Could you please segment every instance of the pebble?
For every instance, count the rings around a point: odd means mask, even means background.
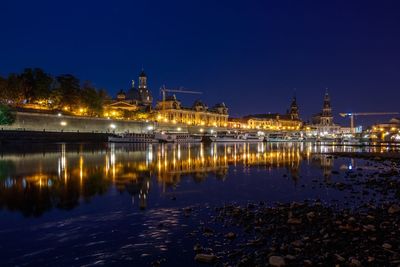
[[[400,206],[396,204],[394,204],[390,206],[388,210],[389,215],[390,214],[394,214],[399,212],[400,210]]]
[[[232,240],[236,238],[236,234],[232,232],[230,232],[226,234],[225,237],[226,238]]]
[[[269,263],[271,266],[278,267],[285,266],[285,261],[283,257],[277,256],[270,256],[269,259]]]
[[[342,262],[346,261],[345,260],[345,258],[338,254],[334,254],[335,257],[337,261]]]
[[[390,249],[388,250],[392,249],[392,245],[388,243],[385,243],[381,246],[385,249]]]
[[[350,262],[350,266],[357,267],[358,267],[362,266],[361,262],[357,259],[353,258],[351,258]]]
[[[288,224],[297,225],[301,224],[302,222],[302,220],[297,218],[289,218],[287,221]]]
[[[217,257],[213,254],[197,254],[194,259],[199,262],[203,263],[207,263],[209,264],[214,263],[217,259]]]

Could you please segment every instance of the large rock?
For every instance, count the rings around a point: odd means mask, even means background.
[[[208,264],[214,263],[217,259],[217,257],[213,254],[197,254],[194,259],[199,262],[204,263],[210,263]]]
[[[269,263],[271,266],[278,267],[285,266],[285,261],[283,257],[277,256],[270,256],[269,259]]]
[[[357,259],[355,258],[351,258],[350,261],[350,266],[353,267],[360,267],[362,266],[361,262]]]
[[[302,223],[302,220],[298,218],[289,218],[287,222],[289,224],[294,225],[298,225]]]
[[[392,214],[400,212],[400,206],[396,204],[394,204],[390,206],[388,210],[388,213],[391,214]]]
[[[236,234],[232,232],[230,232],[226,234],[225,237],[226,238],[232,240],[236,238]]]

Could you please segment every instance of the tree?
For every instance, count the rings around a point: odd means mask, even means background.
[[[24,102],[24,95],[22,82],[20,77],[16,74],[10,74],[7,79],[7,84],[4,93],[1,95],[3,95],[5,99],[7,104],[16,105],[16,106]]]
[[[106,95],[104,91],[102,90],[97,90],[89,83],[91,82],[85,82],[81,90],[81,102],[83,106],[87,108],[88,112],[87,111],[88,115],[94,116],[96,115],[98,116],[102,114],[103,110],[104,98],[105,100]]]
[[[10,125],[15,121],[15,117],[12,113],[9,107],[5,105],[0,105],[0,125]]]
[[[56,77],[57,82],[53,93],[51,95],[56,96],[60,99],[56,100],[59,102],[57,108],[66,108],[71,111],[79,106],[80,94],[80,85],[78,79],[72,75],[68,74]]]
[[[23,72],[19,77],[22,85],[22,89],[25,100],[29,103],[41,101],[47,102],[51,92],[51,87],[53,82],[53,78],[49,74],[45,73],[42,69],[38,68],[33,69],[31,68],[26,68]]]
[[[46,73],[41,69],[39,68],[35,68],[33,72],[34,76],[34,85],[32,95],[33,101],[48,100],[51,93],[53,82],[54,81],[53,77]]]
[[[8,99],[6,98],[7,92],[7,80],[4,78],[0,76],[0,93],[1,91],[0,98],[0,103],[7,103]]]

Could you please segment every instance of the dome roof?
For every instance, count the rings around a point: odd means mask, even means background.
[[[206,107],[206,105],[200,100],[196,100],[193,105],[193,107],[197,107],[201,106],[202,107]]]
[[[117,99],[125,99],[126,97],[126,95],[124,91],[122,90],[121,89],[117,95]]]

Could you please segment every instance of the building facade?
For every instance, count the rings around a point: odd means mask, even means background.
[[[333,116],[330,96],[329,95],[327,91],[326,90],[324,97],[322,111],[321,113],[316,114],[312,117],[312,121],[310,125],[309,124],[307,128],[311,128],[310,129],[314,134],[319,135],[328,135],[341,133],[341,127],[333,122]]]
[[[163,122],[176,123],[182,124],[203,126],[218,127],[226,127],[228,124],[228,109],[224,103],[221,103],[216,105],[210,109],[209,107],[199,100],[195,101],[191,108],[183,107],[180,102],[175,95],[165,97],[165,101],[159,101],[156,106],[157,116],[157,121]]]
[[[280,114],[276,113],[272,114],[259,114],[249,115],[244,117],[240,119],[234,119],[230,120],[229,125],[232,128],[257,129],[262,130],[269,130],[273,131],[278,130],[292,131],[296,130],[300,130],[302,126],[302,122],[299,115],[299,110],[296,97],[294,96],[291,103],[290,107],[286,114]]]
[[[143,69],[139,76],[139,84],[137,89],[135,86],[135,82],[136,81],[132,80],[131,87],[127,92],[120,90],[115,99],[111,99],[105,102],[104,109],[104,116],[114,117],[118,118],[129,117],[129,113],[140,111],[151,111],[152,104],[153,100],[152,94],[147,85],[147,77]]]
[[[393,118],[386,123],[381,123],[375,124],[369,129],[366,132],[366,137],[371,139],[374,140],[398,142],[400,142],[400,118]]]

